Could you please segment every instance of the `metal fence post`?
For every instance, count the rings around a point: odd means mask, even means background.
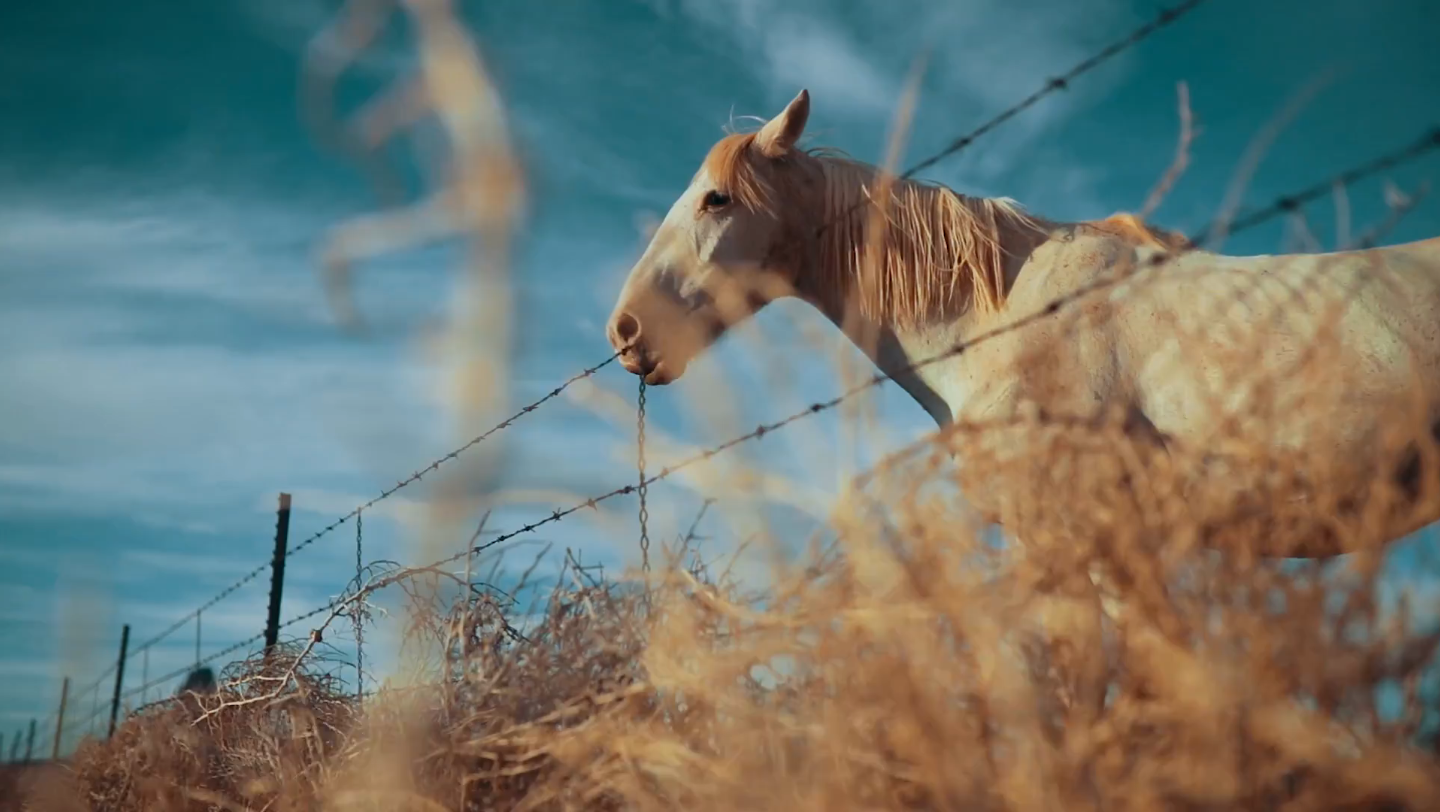
[[[130,625],[126,624],[123,626],[110,712],[110,716],[107,739],[113,736],[117,720],[128,649],[128,642],[130,634]]]
[[[69,676],[64,676],[62,684],[62,689],[57,716],[55,735],[52,746],[51,761],[58,760],[61,746],[70,681]]]
[[[291,495],[283,492],[279,494],[279,501],[272,567],[272,573],[267,618],[264,635],[266,655],[277,645],[280,619],[280,614],[291,507]]]

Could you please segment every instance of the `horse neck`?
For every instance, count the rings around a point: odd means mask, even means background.
[[[868,218],[874,210],[865,195],[877,185],[877,169],[863,164],[822,157],[816,161],[814,182],[809,187],[814,198],[801,208],[817,214],[805,228],[828,224],[797,269],[796,294],[816,307],[850,339],[882,372],[889,376],[942,426],[951,421],[954,404],[948,404],[931,383],[933,369],[916,370],[913,365],[984,328],[991,313],[974,305],[975,288],[968,273],[948,274],[956,288],[931,296],[926,312],[898,314],[893,301],[866,301],[878,288],[860,284]],[[1038,221],[1014,212],[1007,203],[959,197],[948,189],[895,179],[896,191],[924,202],[933,202],[933,196],[948,195],[947,205],[966,205],[995,218],[998,248],[1006,257],[1000,291],[1008,291],[1021,263],[1009,260],[1029,252],[1024,242],[1035,238]],[[973,236],[931,231],[924,236],[946,246],[966,244]],[[913,285],[944,284],[933,276],[929,280],[916,278]],[[924,223],[926,228],[941,226],[942,218],[934,217]],[[915,291],[912,295],[926,296],[930,291]]]

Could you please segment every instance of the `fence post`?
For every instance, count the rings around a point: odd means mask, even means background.
[[[107,740],[113,736],[117,720],[128,648],[128,643],[130,632],[129,623],[123,626],[110,712],[109,728],[107,734]]]
[[[31,761],[33,753],[35,733],[36,733],[36,721],[33,717],[29,723],[26,750],[24,763],[28,765]]]
[[[278,641],[278,636],[285,561],[288,542],[288,532],[290,519],[291,495],[282,491],[279,495],[279,501],[272,567],[272,572],[267,619],[265,629],[265,652],[267,656]]]
[[[64,727],[64,723],[70,682],[69,677],[65,676],[62,683],[62,690],[57,717],[56,727],[51,756],[52,761],[58,761]]]
[[[22,737],[22,730],[17,729],[12,739],[12,744],[10,749],[9,758],[9,763],[17,763],[19,756],[19,747]],[[3,734],[0,734],[0,740],[3,740]]]

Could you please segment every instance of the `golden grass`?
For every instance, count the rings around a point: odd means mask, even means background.
[[[472,593],[446,602],[436,572],[420,570],[381,579],[410,592],[409,635],[429,656],[432,679],[413,688],[382,691],[360,707],[294,647],[226,669],[220,693],[151,707],[124,722],[109,742],[84,742],[69,764],[32,771],[0,807],[40,810],[392,810],[1309,809],[1423,809],[1440,795],[1432,703],[1420,691],[1420,670],[1432,661],[1436,638],[1380,621],[1374,556],[1360,558],[1343,583],[1305,567],[1285,573],[1246,554],[1282,521],[1289,496],[1280,476],[1272,493],[1185,495],[1170,465],[1131,446],[1117,428],[1036,419],[1019,425],[959,426],[897,458],[853,489],[829,518],[829,539],[774,567],[763,590],[682,561],[682,549],[658,563],[648,605],[629,590],[568,569],[535,627],[513,635],[500,602]],[[1045,493],[1045,504],[1016,504],[1007,520],[1023,541],[1001,549],[986,542],[959,507],[957,482],[943,465],[947,446],[959,448],[993,488],[1023,478],[1015,493]],[[1197,527],[1189,508],[1198,499],[1232,499],[1233,527]],[[1043,438],[1029,459],[992,456],[993,438],[1015,429]],[[1398,684],[1400,711],[1382,719],[1375,688]],[[1205,556],[1199,542],[1226,531],[1233,555]],[[1044,509],[1056,503],[1070,508],[1062,527]],[[444,5],[413,2],[431,15]]]
[[[1409,636],[1378,621],[1372,580],[1350,578],[1343,593],[1325,579],[1182,554],[1164,511],[1118,510],[1132,496],[1086,484],[1098,518],[1094,538],[1047,536],[1038,524],[1026,545],[1047,554],[1018,560],[969,533],[930,457],[918,454],[898,463],[835,516],[836,544],[810,550],[757,595],[697,567],[662,566],[649,617],[635,595],[577,576],[552,595],[542,623],[520,640],[508,634],[499,603],[480,599],[437,606],[433,593],[412,582],[412,635],[433,637],[437,679],[416,688],[381,692],[360,710],[305,667],[273,703],[242,704],[297,659],[296,650],[232,668],[221,694],[148,710],[124,723],[110,742],[86,742],[62,776],[36,776],[30,809],[134,810],[267,809],[1234,809],[1421,809],[1440,793],[1440,765],[1420,729],[1428,705],[1419,692],[1419,670],[1432,659],[1434,635]],[[1116,598],[1132,608],[1102,641],[1067,613],[1084,604],[1089,560],[1123,573]],[[1381,719],[1374,690],[1388,679],[1401,685],[1401,713]],[[1083,459],[1089,443],[1058,430],[1048,458]],[[1080,700],[1098,675],[1116,694],[1104,708],[1086,708]]]

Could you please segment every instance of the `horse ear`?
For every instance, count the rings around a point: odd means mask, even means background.
[[[798,94],[779,115],[765,124],[757,134],[755,144],[766,157],[777,158],[787,154],[795,145],[804,131],[808,118],[810,107],[808,90],[802,88]]]

